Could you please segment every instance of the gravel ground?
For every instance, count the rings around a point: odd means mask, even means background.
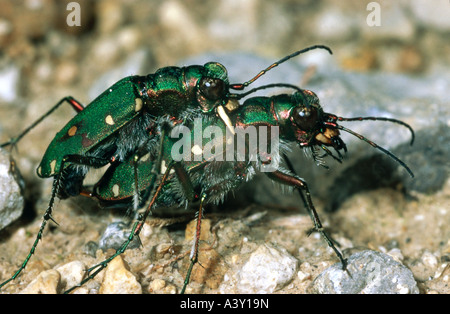
[[[450,48],[448,40],[450,4],[443,0],[431,6],[424,0],[381,4],[381,26],[369,26],[367,2],[354,0],[338,1],[198,1],[99,1],[79,0],[82,26],[68,27],[67,1],[46,0],[0,1],[0,138],[4,141],[17,134],[64,96],[71,95],[86,104],[115,81],[127,75],[151,73],[162,66],[200,64],[214,60],[226,65],[233,82],[244,81],[272,62],[296,50],[318,43],[329,45],[334,53],[331,57],[323,52],[305,54],[271,71],[260,83],[287,82],[313,89],[319,96],[326,111],[345,116],[386,115],[410,123],[417,133],[414,147],[409,147],[410,134],[400,126],[371,122],[346,125],[392,151],[409,165],[416,175],[413,181],[395,164],[355,138],[344,137],[350,151],[342,165],[331,162],[329,171],[300,156],[295,161],[296,169],[310,184],[315,205],[325,226],[347,257],[368,250],[386,254],[379,260],[395,265],[388,257],[406,267],[412,274],[417,287],[384,292],[449,294],[450,248],[449,112]],[[208,208],[203,224],[199,266],[195,267],[186,293],[318,293],[316,277],[339,261],[317,233],[306,236],[312,224],[294,193],[284,193],[259,178],[218,208]],[[34,255],[19,278],[5,286],[0,293],[60,293],[81,281],[87,269],[114,253],[114,249],[100,249],[100,241],[109,225],[121,227],[126,213],[99,208],[97,201],[81,197],[56,202],[54,218],[59,225],[49,223]],[[193,213],[184,212],[172,218],[150,217],[141,234],[142,247],[127,251],[94,279],[74,293],[179,293],[187,270],[193,229]],[[15,171],[9,180],[17,180],[24,198],[13,203],[19,213],[7,214],[17,220],[0,231],[0,281],[6,280],[17,270],[34,242],[51,194],[51,180],[40,180],[34,172],[49,142],[74,113],[64,106],[20,141],[11,154]],[[120,227],[114,237],[126,234]]]

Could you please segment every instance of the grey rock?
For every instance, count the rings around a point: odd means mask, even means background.
[[[23,181],[19,172],[15,164],[11,163],[10,155],[4,150],[0,148],[0,231],[19,218],[22,214],[24,207],[24,199],[22,195]]]
[[[120,248],[123,243],[127,240],[130,234],[130,230],[125,223],[121,222],[114,222],[109,224],[103,234],[99,242],[99,248],[105,251],[111,248],[116,250]],[[128,249],[136,248],[139,247],[140,243],[138,239],[134,238],[132,242],[128,245]]]
[[[220,287],[221,293],[272,293],[283,287],[292,280],[296,273],[298,261],[292,256],[283,247],[276,247],[265,244],[258,247],[249,257],[241,269],[232,270],[225,276],[226,278]]]
[[[378,252],[368,250],[351,255],[348,259],[347,271],[342,270],[342,263],[337,263],[323,271],[313,282],[310,288],[310,292],[322,294],[418,294],[419,290],[413,276],[411,271],[388,255]]]

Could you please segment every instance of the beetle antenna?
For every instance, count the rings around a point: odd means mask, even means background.
[[[361,135],[355,132],[340,125],[336,125],[335,127],[339,129],[349,133],[368,143],[370,145],[377,149],[378,149],[393,159],[401,165],[409,174],[413,179],[414,175],[410,168],[402,161],[392,153]]]
[[[314,45],[295,52],[273,63],[269,66],[263,70],[262,70],[254,77],[248,81],[244,83],[238,84],[233,84],[229,86],[229,88],[237,90],[242,90],[249,85],[255,81],[260,77],[273,68],[281,64],[290,59],[308,51],[316,49],[322,49],[326,50],[331,54],[333,53],[332,52],[330,48],[326,46],[322,45]]]
[[[392,122],[404,126],[410,130],[412,138],[410,144],[412,146],[415,139],[415,135],[414,131],[410,125],[400,120],[395,119],[391,118],[379,117],[357,117],[351,118],[335,117],[340,121],[354,121],[371,120],[375,121],[375,120]]]
[[[236,94],[230,94],[229,97],[232,98],[239,100],[251,94],[263,89],[274,88],[280,87],[281,88],[291,88],[299,92],[302,92],[303,90],[297,86],[292,84],[284,83],[276,83],[272,84],[269,84],[260,86],[252,89],[244,93]]]

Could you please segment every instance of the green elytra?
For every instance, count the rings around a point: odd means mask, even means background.
[[[134,76],[123,78],[101,94],[71,120],[56,135],[48,147],[37,170],[37,174],[43,178],[54,176],[61,172],[60,166],[64,157],[68,155],[84,155],[110,136],[137,118],[142,111],[148,112],[153,116],[158,116],[164,114],[177,117],[189,108],[193,110],[200,108],[202,112],[209,113],[216,107],[224,104],[228,101],[226,96],[228,81],[226,69],[221,64],[212,62],[201,66],[191,66],[183,68],[173,67],[167,67],[145,77],[139,76]],[[217,98],[207,98],[202,93],[201,82],[205,78],[223,82]]]
[[[229,114],[233,125],[243,127],[262,125],[280,127],[281,140],[294,140],[294,132],[291,123],[285,119],[274,116],[271,110],[279,112],[289,112],[299,103],[296,99],[297,94],[291,95],[284,94],[271,97],[256,97],[248,100],[236,110]],[[118,202],[134,196],[135,192],[135,185],[133,176],[135,164],[135,156],[131,156],[122,163],[111,166],[95,186],[93,190],[93,196],[104,202]],[[196,172],[204,171],[204,166],[212,161],[203,158],[203,149],[208,143],[212,143],[213,139],[206,137],[201,137],[203,143],[197,143],[193,123],[185,125],[191,130],[187,139],[182,137],[173,137],[169,134],[165,134],[162,150],[157,153],[162,160],[162,168],[159,172],[163,173],[167,166],[175,161],[172,155],[172,148],[175,143],[181,140],[185,140],[192,145],[189,149],[190,159],[182,161],[184,169],[190,174]],[[137,158],[138,186],[144,191],[152,181],[152,173],[156,157],[148,153]],[[221,150],[225,155],[230,134],[224,122],[214,117],[202,118],[202,135],[208,127],[213,126],[218,128],[222,137],[219,141],[223,146]],[[177,205],[184,203],[183,195],[179,195],[180,189],[171,189],[172,185],[177,184],[174,171],[172,171],[171,180],[165,184],[169,187],[163,189],[161,199],[172,197],[176,199],[177,195],[180,199]],[[225,156],[221,156],[224,166],[218,168],[226,169],[235,161],[227,162]],[[221,191],[215,198],[209,193],[209,199],[222,199],[225,192]],[[198,178],[198,182],[193,183],[196,187],[204,185],[205,179]],[[238,182],[228,185],[227,190],[237,188]],[[220,178],[222,173],[216,168],[215,177]],[[202,156],[202,160],[195,161],[196,154]],[[239,133],[233,136],[235,141]]]

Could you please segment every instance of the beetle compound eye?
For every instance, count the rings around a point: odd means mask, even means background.
[[[209,78],[204,78],[200,81],[200,85],[199,87],[201,92],[207,99],[212,100],[217,100],[222,98],[225,93],[225,85],[223,81],[224,80],[219,79]]]
[[[318,117],[317,109],[313,107],[296,107],[293,112],[293,117],[294,121],[302,130],[307,131],[311,130],[315,127],[317,123]]]

